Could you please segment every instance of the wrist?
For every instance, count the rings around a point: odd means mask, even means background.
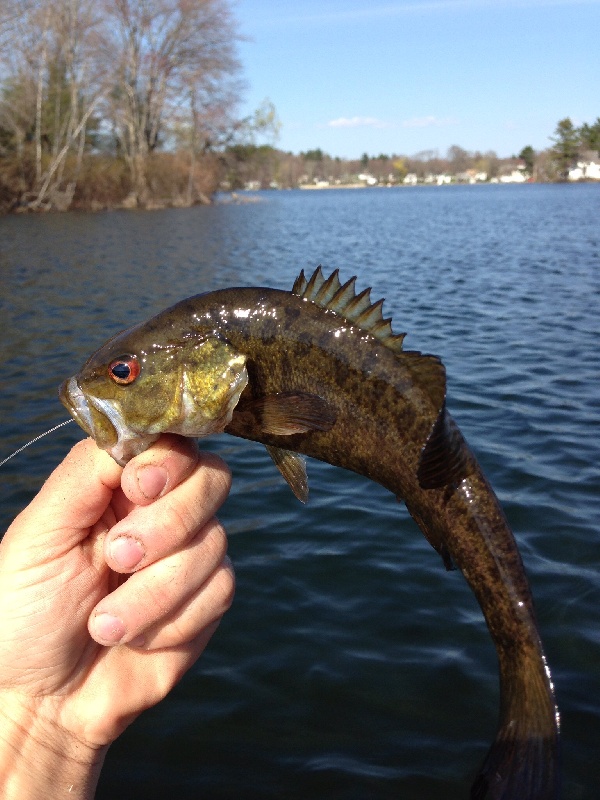
[[[92,747],[61,727],[58,721],[59,712],[54,716],[31,707],[15,698],[0,694],[0,797],[4,800],[25,800],[42,797],[46,800],[68,797],[77,800],[92,800],[100,773],[108,747]],[[52,698],[45,698],[44,703],[51,704]]]

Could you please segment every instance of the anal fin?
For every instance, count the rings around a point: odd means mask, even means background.
[[[267,451],[297,498],[303,503],[307,503],[309,493],[305,459],[301,455],[285,449],[274,446],[266,445]]]

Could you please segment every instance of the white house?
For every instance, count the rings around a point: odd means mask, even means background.
[[[584,171],[583,164],[580,162],[576,167],[569,169],[568,174],[568,180],[573,181],[578,181],[584,179]]]
[[[511,173],[504,175],[500,176],[500,183],[521,183],[527,181],[527,176],[523,169],[513,169]]]
[[[568,171],[568,179],[571,181],[577,181],[585,179],[590,180],[600,180],[600,164],[593,161],[586,162],[584,161],[579,161],[576,166]]]
[[[593,180],[600,180],[600,163],[593,162],[589,162],[586,167],[586,173],[585,178]]]
[[[374,176],[368,173],[360,173],[358,176],[358,180],[366,183],[367,185],[372,186],[376,185],[379,181]]]

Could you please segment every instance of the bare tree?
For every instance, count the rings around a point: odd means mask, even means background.
[[[12,40],[17,26],[24,13],[28,12],[31,7],[34,3],[34,0],[0,0],[0,54],[5,47],[10,46]],[[2,63],[2,59],[0,59],[0,64]]]
[[[447,149],[447,158],[451,163],[452,169],[455,175],[463,172],[468,169],[471,159],[471,154],[467,151],[457,145],[453,145]]]
[[[148,167],[149,155],[161,144],[167,144],[170,133],[167,123],[187,115],[190,132],[190,151],[195,159],[203,129],[209,129],[211,107],[223,114],[223,103],[211,102],[222,95],[224,86],[231,87],[230,80],[239,69],[234,47],[236,39],[233,20],[226,0],[103,0],[108,27],[112,32],[113,61],[117,65],[118,79],[110,96],[108,113],[112,119],[121,150],[131,172],[134,203],[143,207],[149,202]]]
[[[0,105],[0,118],[12,128],[18,151],[23,149],[23,142],[29,138],[34,144],[34,178],[22,199],[22,204],[32,208],[67,208],[71,202],[83,154],[89,122],[108,88],[100,25],[93,0],[37,0],[21,7],[19,17],[11,17],[11,60],[7,68],[10,73],[7,90],[6,82]],[[69,175],[64,174],[68,155],[75,153],[75,160]]]

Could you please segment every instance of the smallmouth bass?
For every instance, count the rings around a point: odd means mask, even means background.
[[[61,400],[80,426],[122,465],[149,446],[163,431],[198,437],[221,431],[263,443],[297,498],[307,501],[308,489],[303,454],[354,471],[383,485],[401,499],[447,568],[459,567],[481,606],[498,655],[500,682],[500,717],[497,735],[473,784],[471,800],[555,800],[559,794],[559,720],[551,680],[537,627],[530,590],[516,543],[496,497],[476,459],[446,409],[446,372],[439,358],[403,348],[403,334],[393,334],[390,320],[382,318],[382,300],[372,304],[369,290],[356,294],[354,278],[342,285],[337,270],[326,279],[319,267],[308,281],[302,272],[290,292],[265,288],[226,289],[191,297],[107,341],[60,390]]]

